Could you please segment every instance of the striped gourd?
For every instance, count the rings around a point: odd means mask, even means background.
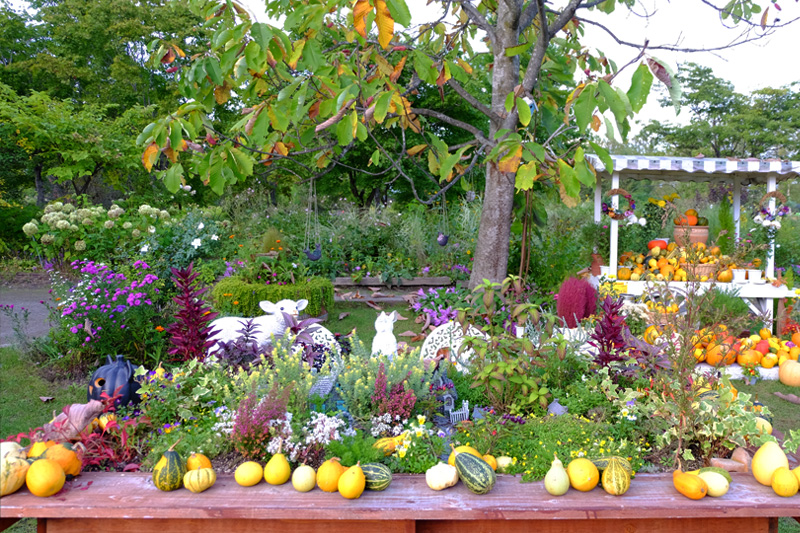
[[[622,462],[618,457],[611,457],[608,462],[606,467],[603,471],[602,478],[602,485],[605,491],[610,494],[616,496],[623,495],[630,487],[631,480],[629,472],[625,468]]]
[[[165,491],[170,491],[180,489],[183,483],[183,478],[186,472],[186,468],[185,463],[178,453],[172,449],[177,443],[177,440],[162,456],[155,466],[153,472],[153,483],[159,489]]]
[[[382,491],[389,487],[392,481],[392,473],[388,467],[379,463],[367,463],[361,466],[362,470],[365,476],[367,490]]]
[[[496,474],[489,464],[481,458],[475,456],[469,453],[459,452],[455,452],[455,464],[459,477],[469,490],[476,494],[486,494],[492,489],[496,481]]]
[[[378,440],[373,444],[374,448],[383,450],[385,456],[391,455],[395,450],[398,443],[397,437],[386,437]]]
[[[633,475],[633,470],[631,465],[627,458],[617,456],[608,456],[600,458],[592,459],[591,458],[591,462],[597,467],[599,471],[603,471],[607,468],[610,461],[614,459],[621,463],[622,467],[627,471],[629,475]]]
[[[183,479],[183,485],[189,490],[194,493],[200,493],[212,487],[216,481],[216,474],[213,468],[201,468],[187,471]]]

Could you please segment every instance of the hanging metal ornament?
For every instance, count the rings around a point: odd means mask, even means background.
[[[317,261],[321,258],[322,254],[320,241],[318,213],[315,180],[312,179],[309,185],[309,196],[308,200],[304,246],[304,252],[307,258],[311,261]],[[316,248],[311,252],[310,247],[313,242]]]
[[[442,212],[441,229],[438,234],[437,239],[438,244],[443,247],[447,245],[449,238],[449,226],[447,213],[446,198],[444,191],[442,194]]]

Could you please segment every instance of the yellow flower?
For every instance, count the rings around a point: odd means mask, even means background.
[[[657,202],[658,207],[664,208],[666,204],[667,203],[663,200],[659,201]]]
[[[418,424],[420,425],[424,425],[426,421],[426,417],[423,415],[418,415],[417,420]]]

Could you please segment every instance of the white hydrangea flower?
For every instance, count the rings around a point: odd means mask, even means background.
[[[132,223],[130,222],[124,222],[123,225],[123,229],[127,230],[131,228],[132,227]]]
[[[147,253],[149,250],[149,245],[145,244],[145,245],[141,247],[140,252],[143,253]]]
[[[191,246],[192,246],[196,249],[200,247],[202,243],[201,244],[201,239],[197,238],[191,242]]]
[[[77,251],[84,251],[86,248],[86,242],[83,240],[80,240],[76,241],[74,246]]]
[[[56,228],[60,230],[68,230],[70,226],[70,225],[69,221],[65,220],[59,220],[55,225]]]
[[[30,237],[38,233],[39,229],[38,225],[34,221],[30,221],[24,225],[22,229],[25,234]]]
[[[201,221],[197,227],[198,231],[199,230],[205,229],[203,228],[205,227],[203,222],[202,223]]]
[[[211,236],[211,240],[213,241],[217,241],[219,239],[218,235],[214,234]]]
[[[108,220],[104,222],[104,227],[107,229],[112,229],[115,225],[115,224],[114,220]]]
[[[639,223],[642,227],[646,226],[647,222],[647,220],[643,217],[639,219]]]
[[[135,238],[139,238],[141,234],[141,233],[138,229],[134,229],[132,232],[132,236]]]

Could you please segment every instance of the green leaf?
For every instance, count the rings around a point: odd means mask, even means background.
[[[344,146],[348,145],[352,141],[354,137],[353,133],[353,129],[349,119],[346,118],[339,121],[337,125],[337,137],[339,145]]]
[[[600,94],[613,113],[618,125],[622,124],[627,117],[627,112],[625,104],[621,99],[619,94],[606,82],[601,79],[598,83]]]
[[[446,180],[456,163],[460,160],[463,155],[465,151],[472,147],[466,146],[461,148],[455,153],[448,156],[444,158],[439,171],[440,181]]]
[[[511,47],[506,47],[505,52],[506,57],[513,57],[524,53],[532,46],[532,42],[522,44]]]
[[[519,118],[521,124],[526,127],[529,125],[531,118],[531,111],[529,105],[521,98],[517,98],[516,102]]]
[[[533,154],[539,162],[545,162],[545,149],[541,144],[530,142],[524,144],[524,147],[527,153],[529,151],[533,153]]]
[[[435,85],[438,73],[433,68],[433,60],[424,53],[420,51],[414,51],[414,68],[418,76],[427,83]]]
[[[224,81],[221,70],[219,62],[216,58],[207,58],[205,62],[205,68],[206,72],[213,83],[219,86],[223,85]]]
[[[178,191],[182,182],[183,168],[181,164],[173,164],[165,173],[164,180],[164,184],[168,191],[174,194]]]
[[[182,129],[179,120],[173,120],[170,125],[170,132],[169,137],[170,141],[170,145],[173,150],[177,150],[181,148],[182,134]]]
[[[149,123],[139,135],[136,140],[136,145],[142,145],[148,140],[151,133],[155,127],[156,123]]]
[[[600,159],[603,163],[605,167],[606,172],[610,174],[613,173],[614,167],[613,160],[610,155],[608,151],[604,148],[592,141],[589,141],[590,146],[592,147],[595,153]]]
[[[575,115],[579,130],[581,133],[585,131],[592,119],[594,112],[597,107],[597,101],[595,97],[595,87],[593,83],[585,87],[573,105]]]
[[[510,92],[507,96],[505,100],[504,106],[507,113],[511,112],[513,108],[515,100],[514,101],[515,96],[513,92]]]
[[[537,165],[536,161],[531,161],[519,166],[515,179],[515,187],[517,191],[524,191],[532,188],[537,174]]]
[[[381,158],[381,154],[380,150],[376,149],[371,156],[369,160],[371,165],[378,166],[380,165]]]
[[[273,130],[274,129],[278,131],[285,132],[287,131],[289,124],[289,119],[281,109],[269,105],[268,109],[268,113]]]
[[[258,22],[253,24],[250,31],[251,36],[255,42],[259,45],[261,50],[267,50],[273,35],[272,30],[268,24]]]
[[[584,185],[588,187],[595,187],[596,179],[594,173],[589,168],[585,161],[584,155],[584,151],[582,147],[577,147],[575,155],[575,161],[574,168],[578,180]]]
[[[386,4],[389,10],[391,16],[396,22],[405,27],[408,27],[411,23],[411,15],[408,7],[406,4],[405,0],[386,0]]]
[[[270,121],[269,114],[262,110],[256,119],[251,134],[251,138],[258,144],[263,143],[268,133]]]
[[[560,180],[563,185],[568,196],[574,197],[578,197],[580,192],[580,183],[574,169],[561,159],[559,159],[558,164]]]
[[[296,81],[285,87],[278,93],[278,102],[282,101],[290,97],[294,92],[303,80],[302,78],[296,80]]]
[[[302,64],[308,69],[315,71],[327,64],[317,39],[311,39],[306,42],[302,57]]]
[[[627,93],[627,96],[630,102],[633,111],[638,113],[646,102],[652,86],[652,82],[654,78],[650,70],[645,63],[641,63],[632,76],[631,86]]]
[[[375,106],[375,111],[373,115],[377,123],[383,123],[383,122],[388,111],[389,106],[391,102],[392,94],[391,92],[383,92],[377,99]]]
[[[238,149],[233,147],[228,150],[231,155],[232,155],[239,173],[242,177],[247,177],[253,174],[253,160],[248,156]]]

